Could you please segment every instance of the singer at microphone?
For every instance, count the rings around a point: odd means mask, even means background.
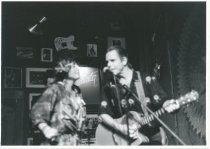
[[[112,71],[107,67],[104,67],[103,69],[103,73],[104,81],[107,82],[113,82],[114,80],[114,75]]]
[[[104,73],[110,71],[108,67],[104,67],[103,70]]]
[[[117,119],[121,119],[126,116],[128,112],[134,111],[140,114],[146,114],[144,106],[134,97],[134,94],[139,97],[138,100],[142,97],[143,93],[139,93],[139,86],[145,90],[144,96],[152,98],[155,96],[153,95],[149,95],[148,88],[154,87],[157,95],[159,96],[161,100],[165,100],[167,96],[166,96],[164,91],[157,85],[153,86],[155,83],[149,84],[145,81],[145,75],[141,71],[141,74],[133,69],[128,60],[128,54],[125,48],[116,46],[112,46],[107,49],[106,56],[107,65],[103,69],[103,75],[105,79],[105,84],[102,91],[103,99],[102,99],[99,112],[100,112],[99,118],[102,123],[109,126],[111,133],[113,130],[113,133],[118,132],[122,134],[122,138],[115,138],[115,136],[106,136],[100,131],[96,131],[96,145],[130,145],[133,143],[130,139],[138,139],[136,146],[145,143],[152,145],[158,145],[165,144],[166,140],[158,138],[162,141],[157,142],[150,138],[157,136],[162,137],[160,133],[161,126],[157,124],[152,127],[146,127],[143,134],[138,127],[134,127],[135,123],[130,123],[114,120]],[[159,102],[151,105],[153,111],[158,108],[162,106],[162,102]],[[169,112],[177,109],[175,105],[170,105],[166,111]],[[111,142],[106,142],[112,138],[114,138]],[[128,108],[124,108],[127,104]],[[127,142],[123,142],[126,138]],[[116,141],[116,144],[111,143]],[[167,138],[164,135],[163,138]],[[143,100],[146,98],[142,98]]]

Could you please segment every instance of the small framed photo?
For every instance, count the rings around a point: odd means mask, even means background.
[[[87,56],[90,57],[97,57],[97,44],[87,44]]]
[[[121,37],[108,37],[108,47],[113,46],[119,46],[123,48],[126,48],[125,38]]]
[[[5,75],[4,84],[5,88],[22,88],[22,69],[17,67],[5,67]]]
[[[86,126],[85,124],[86,128],[91,129],[96,129],[96,128],[98,124],[98,115],[96,114],[87,114],[86,119]]]
[[[33,59],[35,54],[34,51],[35,50],[31,47],[16,47],[17,52],[16,55],[18,59],[23,59],[21,60],[28,59]]]
[[[41,61],[44,62],[52,62],[53,60],[53,52],[52,48],[42,48],[41,51]]]
[[[35,102],[37,102],[41,94],[42,93],[30,93],[29,96],[29,109],[30,111]]]
[[[46,71],[50,69],[48,68],[26,68],[26,87],[29,88],[45,88],[47,83],[46,72]]]

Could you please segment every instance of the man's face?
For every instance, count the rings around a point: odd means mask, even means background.
[[[110,71],[115,75],[121,74],[120,73],[124,67],[125,65],[125,61],[124,63],[125,59],[124,61],[120,56],[117,51],[114,50],[110,51],[106,54],[106,56],[107,66]]]

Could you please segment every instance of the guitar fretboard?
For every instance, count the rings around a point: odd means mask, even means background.
[[[142,124],[140,125],[145,125],[149,123],[150,122],[155,119],[154,115],[151,114],[142,118],[140,123]],[[165,112],[164,108],[162,108],[158,110],[153,113],[158,117],[163,114],[165,113]]]
[[[181,106],[182,105],[183,105],[187,104],[193,101],[196,101],[198,99],[199,95],[197,91],[193,90],[189,93],[188,93],[183,96],[182,96],[175,101]],[[161,115],[165,113],[165,112],[164,108],[162,108],[154,112],[154,116],[153,114],[151,114],[142,118],[140,121],[141,124],[144,125],[148,124],[150,122],[155,119],[155,116],[159,117]]]

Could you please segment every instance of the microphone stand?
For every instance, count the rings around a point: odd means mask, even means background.
[[[182,145],[187,145],[172,131],[159,117],[158,119],[158,115],[157,117],[152,110],[147,106],[141,103],[141,101],[139,101],[137,95],[130,90],[127,86],[123,85],[120,85],[127,90],[135,97],[137,101],[145,107],[157,120],[170,132]]]
[[[128,145],[131,145],[130,137],[128,136],[130,136],[129,131],[129,127],[128,112],[128,101],[125,105],[126,113],[126,120],[127,134],[126,136],[128,141]],[[119,92],[118,89],[117,84],[116,77],[113,73],[113,77],[116,88],[115,87],[117,96],[118,105],[120,109],[120,113],[122,116],[122,110],[120,106]]]

